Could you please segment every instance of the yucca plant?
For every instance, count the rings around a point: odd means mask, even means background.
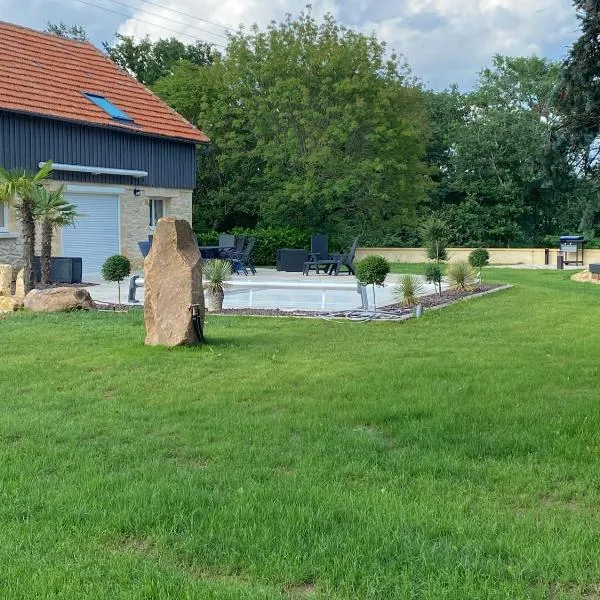
[[[406,274],[401,276],[398,284],[392,290],[393,297],[404,307],[410,307],[414,306],[418,303],[423,287],[422,281],[417,276],[410,274]]]
[[[221,259],[213,259],[206,261],[203,270],[203,276],[204,280],[203,285],[207,298],[207,309],[212,312],[218,312],[222,311],[224,296],[224,291],[227,286],[227,282],[232,275],[232,267],[229,261]]]
[[[469,291],[475,288],[477,284],[477,271],[466,261],[457,261],[448,264],[446,275],[446,278],[452,290],[457,291]]]

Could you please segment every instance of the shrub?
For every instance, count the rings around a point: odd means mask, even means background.
[[[436,217],[431,217],[422,224],[420,231],[426,250],[428,259],[437,261],[438,262],[447,260],[448,256],[446,248],[448,235],[448,227],[445,221]]]
[[[402,306],[409,307],[413,306],[417,304],[423,287],[421,281],[417,276],[410,274],[401,275],[398,285],[395,286],[392,291],[394,297]]]
[[[435,262],[436,263],[428,263],[425,267],[425,276],[428,283],[433,283],[437,290],[441,296],[441,283],[443,275],[442,273],[442,269],[439,263]]]
[[[199,246],[216,246],[218,243],[219,233],[215,231],[210,231],[197,234],[197,238]]]
[[[102,267],[101,270],[102,277],[107,281],[112,282],[118,282],[118,302],[121,303],[120,285],[121,281],[129,275],[131,271],[131,263],[127,257],[120,255],[114,255],[107,258]]]
[[[465,291],[472,290],[476,285],[476,270],[466,261],[458,261],[449,264],[446,275],[447,279],[450,284],[451,289],[458,291]]]
[[[125,256],[119,255],[114,255],[107,258],[102,267],[101,270],[102,277],[107,281],[112,282],[120,282],[131,273],[131,263]]]
[[[220,312],[222,308],[224,296],[224,291],[227,285],[227,281],[231,278],[232,272],[232,267],[230,261],[219,259],[212,259],[205,262],[203,269],[203,277],[204,279],[203,286],[209,297],[210,303],[210,309]]]
[[[481,269],[489,264],[489,253],[487,249],[483,248],[477,248],[472,251],[469,255],[468,260],[469,264],[473,267]]]
[[[356,275],[358,280],[364,285],[369,285],[369,284],[381,286],[384,282],[386,277],[390,270],[390,266],[388,261],[383,256],[373,255],[364,258],[356,263]]]

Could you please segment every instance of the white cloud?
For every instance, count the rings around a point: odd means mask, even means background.
[[[441,88],[456,80],[464,89],[472,84],[478,71],[489,63],[493,54],[528,55],[533,53],[554,58],[562,57],[578,34],[574,8],[565,0],[313,0],[313,15],[318,18],[330,11],[339,22],[367,33],[374,31],[379,39],[388,43],[388,47],[404,54],[416,75],[434,87]],[[203,32],[198,27],[222,35],[225,29],[203,22],[200,18],[236,28],[242,22],[248,27],[255,22],[264,27],[272,20],[282,21],[289,12],[295,18],[309,0],[152,0],[165,9],[136,0],[118,0],[136,7],[134,16],[150,23],[144,23],[85,5],[75,0],[0,0],[0,19],[43,29],[47,20],[84,25],[95,43],[110,39],[115,31],[140,37],[148,33],[154,38],[176,35],[185,41],[200,38],[222,44],[227,43],[223,38]],[[110,10],[127,13],[128,9],[105,0],[91,0],[93,4],[101,5]],[[200,17],[195,19],[179,14],[175,10]],[[181,31],[191,37],[181,36],[169,30]],[[164,20],[165,16],[181,23]]]

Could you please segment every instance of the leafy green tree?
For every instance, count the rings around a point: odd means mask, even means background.
[[[64,187],[60,186],[57,190],[51,191],[41,188],[37,197],[35,207],[35,217],[37,221],[41,223],[41,234],[42,234],[40,255],[41,283],[47,285],[51,283],[51,269],[52,241],[54,231],[58,228],[68,226],[73,224],[78,216],[75,206],[67,201],[64,196]]]
[[[52,170],[52,164],[49,160],[35,173],[19,169],[6,170],[0,166],[0,202],[12,202],[17,210],[22,223],[23,243],[24,283],[26,293],[34,287],[34,276],[33,267],[35,248],[35,226],[36,202],[39,197],[43,182],[50,177]]]
[[[598,168],[598,160],[600,156],[600,39],[598,33],[600,29],[600,3],[596,0],[574,0],[573,4],[576,10],[581,29],[581,35],[573,45],[566,59],[563,63],[555,96],[560,116],[554,131],[553,142],[554,148],[563,153],[568,153],[575,170],[584,184],[581,194],[585,199],[579,226],[581,230],[600,225],[596,220],[600,211],[600,174]]]
[[[192,44],[185,44],[173,37],[152,42],[148,36],[138,41],[132,36],[117,34],[115,43],[111,44],[104,42],[103,48],[111,59],[145,85],[152,86],[158,79],[168,76],[172,71],[174,67],[183,61],[193,64],[202,66],[211,64],[217,54],[209,43],[198,41]]]
[[[53,34],[62,37],[78,41],[87,41],[88,39],[86,30],[83,26],[77,25],[66,25],[62,20],[58,23],[48,22],[45,31]]]
[[[200,157],[202,206],[196,210],[202,228],[223,228],[239,223],[273,225],[287,224],[311,230],[345,231],[357,234],[392,232],[415,222],[429,182],[423,159],[427,129],[422,90],[410,79],[407,69],[394,55],[387,59],[385,46],[374,38],[340,27],[330,15],[319,24],[306,12],[297,19],[271,24],[265,32],[253,27],[250,33],[232,35],[225,55],[203,69],[187,63],[176,66],[171,76],[157,82],[153,89],[172,106],[202,128],[213,141],[213,147]]]
[[[118,283],[118,303],[121,304],[121,294],[120,287],[122,280],[126,278],[131,272],[131,264],[128,258],[122,255],[112,255],[106,259],[101,268],[101,272],[102,276],[106,281]]]
[[[475,91],[462,95],[453,90],[437,101],[437,106],[447,106],[439,113],[441,117],[450,115],[446,131],[442,124],[437,162],[439,166],[439,185],[432,197],[432,209],[441,212],[451,226],[450,242],[457,245],[488,245],[501,246],[517,244],[531,245],[539,243],[547,235],[569,227],[582,202],[579,187],[566,154],[548,144],[555,117],[552,107],[552,95],[559,71],[559,65],[540,58],[514,58],[495,56],[492,67],[482,70]]]

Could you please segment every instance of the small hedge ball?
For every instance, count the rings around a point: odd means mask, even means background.
[[[106,281],[113,282],[120,282],[130,274],[131,270],[131,263],[127,257],[120,255],[114,255],[107,258],[102,267],[101,272],[102,276]]]
[[[390,271],[390,267],[389,263],[384,257],[377,255],[373,255],[364,258],[356,263],[356,278],[364,285],[370,285],[370,284],[382,286],[386,277]]]
[[[483,248],[477,248],[470,253],[468,258],[469,264],[473,267],[477,268],[481,268],[487,266],[489,262],[489,253],[487,249]]]

